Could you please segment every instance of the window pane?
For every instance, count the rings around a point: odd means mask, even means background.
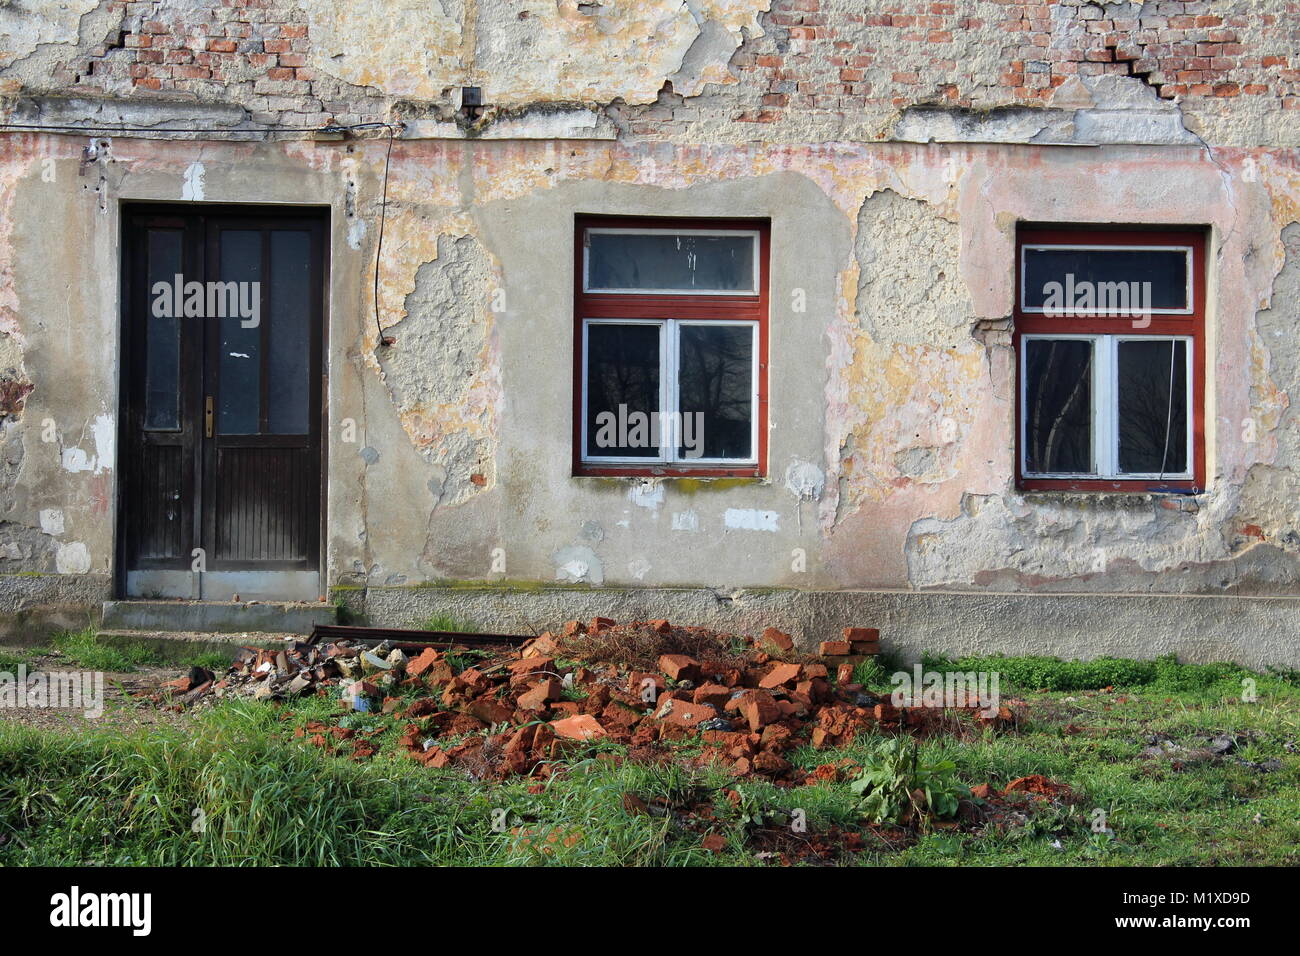
[[[588,231],[588,290],[636,289],[663,292],[754,292],[754,259],[756,243],[754,237],[734,235],[712,236],[681,234],[631,234]]]
[[[207,321],[220,322],[218,429],[221,434],[255,434],[259,432],[260,416],[260,316],[258,327],[243,327],[240,310],[227,308],[225,318],[209,315]],[[262,233],[254,230],[223,230],[220,234],[220,281],[239,283],[235,295],[236,302],[253,302],[254,287],[243,283],[261,282]]]
[[[305,434],[309,431],[308,414],[310,341],[309,332],[311,298],[310,279],[310,237],[308,232],[277,230],[271,233],[271,260],[272,277],[268,318],[270,339],[268,409],[269,431],[274,434]]]
[[[1118,343],[1118,400],[1119,468],[1122,473],[1153,474],[1182,474],[1188,472],[1187,435],[1187,415],[1186,342],[1154,339],[1149,341],[1122,341]]]
[[[182,232],[178,230],[153,230],[148,231],[148,314],[146,330],[145,428],[155,430],[179,430],[179,389],[180,317],[174,314],[159,317],[155,313],[154,283],[165,283],[167,290],[161,294],[171,296],[176,278],[182,271]],[[158,310],[175,313],[174,301],[172,307]]]
[[[1024,257],[1024,308],[1063,307],[1068,311],[1139,312],[1151,309],[1182,309],[1187,307],[1187,254],[1185,250],[1136,250],[1119,248],[1100,250],[1027,248]],[[1054,290],[1059,298],[1054,302],[1047,301]],[[1055,282],[1057,290],[1048,289]]]
[[[1092,441],[1092,404],[1091,385],[1093,342],[1084,340],[1055,340],[1029,339],[1024,341],[1026,378],[1022,413],[1025,418],[1025,469],[1030,474],[1089,474],[1094,472]]]
[[[679,331],[679,412],[678,455],[684,458],[752,459],[753,381],[753,351],[754,327],[747,322],[732,325],[681,325]]]
[[[587,328],[587,436],[587,456],[660,458],[658,424],[660,377],[660,329],[658,325],[589,324]]]

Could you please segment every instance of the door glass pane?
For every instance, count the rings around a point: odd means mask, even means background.
[[[180,317],[177,313],[173,291],[176,278],[182,271],[182,231],[153,229],[147,234],[147,306],[144,428],[152,430],[176,430],[180,429],[179,408]]]
[[[1024,405],[1022,411],[1025,421],[1025,469],[1030,474],[1089,474],[1094,472],[1091,380],[1094,343],[1086,340],[1058,340],[1026,339]]]
[[[589,231],[587,288],[592,291],[611,290],[643,290],[657,292],[712,292],[754,293],[754,262],[756,238],[746,235],[700,235],[673,233],[652,233],[632,234]]]
[[[587,389],[586,428],[587,456],[592,457],[659,457],[658,413],[660,406],[660,327],[656,325],[589,324],[587,328]]]
[[[225,317],[209,314],[206,321],[220,322],[219,372],[217,422],[221,434],[258,434],[260,419],[261,346],[260,283],[262,279],[262,232],[255,230],[221,230],[220,235],[220,282],[234,282],[234,299],[230,299],[231,286],[226,286],[225,302],[235,301],[241,304],[239,308],[225,308]]]
[[[1186,342],[1154,339],[1147,341],[1122,341],[1118,343],[1118,401],[1119,467],[1121,472],[1139,474],[1183,474],[1188,472]]]
[[[702,325],[682,324],[679,329],[679,412],[678,455],[684,458],[731,459],[747,460],[753,457],[752,427],[753,415],[753,354],[754,326],[748,322],[731,325]]]
[[[1055,305],[1069,312],[1107,312],[1124,314],[1152,309],[1183,309],[1187,307],[1188,253],[1184,249],[1140,250],[1119,248],[1107,249],[1026,248],[1024,256],[1024,308],[1034,308]],[[1047,301],[1054,290],[1059,297],[1056,303]]]
[[[310,234],[305,231],[278,230],[271,233],[271,283],[268,321],[270,337],[268,411],[269,432],[276,434],[306,434],[309,430],[308,422],[311,294],[310,281]]]

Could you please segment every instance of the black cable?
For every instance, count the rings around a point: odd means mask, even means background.
[[[377,244],[374,280],[374,312],[375,322],[379,337],[378,342],[380,346],[387,346],[393,343],[384,336],[384,331],[380,323],[379,312],[379,295],[380,271],[382,247],[386,217],[386,210],[389,168],[394,137],[394,127],[387,124],[374,124],[388,126],[388,143],[385,158],[381,203],[381,212]]]
[[[386,221],[387,192],[392,148],[397,128],[393,123],[373,122],[343,125],[332,124],[324,127],[266,127],[259,129],[204,128],[168,128],[133,126],[125,124],[81,125],[0,123],[0,130],[47,132],[111,133],[132,132],[163,134],[187,133],[192,134],[219,134],[247,136],[287,133],[296,134],[333,133],[383,128],[389,132],[384,167],[380,222],[377,243],[374,284],[374,315],[380,345],[391,345],[393,341],[385,337],[379,316],[379,290],[382,247]]]

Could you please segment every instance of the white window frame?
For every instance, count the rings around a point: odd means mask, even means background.
[[[1186,263],[1185,307],[1180,309],[1153,309],[1142,310],[1144,314],[1192,315],[1195,310],[1194,262],[1193,247],[1180,244],[1161,245],[1157,244],[1132,245],[1102,244],[1034,243],[1022,245],[1020,269],[1020,304],[1022,313],[1042,315],[1048,314],[1048,310],[1042,307],[1027,307],[1026,302],[1027,260],[1029,251],[1099,251],[1160,252],[1179,251],[1184,252]],[[1090,310],[1072,310],[1073,314],[1080,316],[1110,317],[1116,314],[1113,310],[1094,309]]]
[[[1044,479],[1138,481],[1194,481],[1194,431],[1195,427],[1194,336],[1166,334],[1143,335],[1104,333],[1079,334],[1026,333],[1021,336],[1019,354],[1020,406],[1019,425],[1020,445],[1019,452],[1021,476],[1027,479]],[[1186,392],[1185,472],[1131,473],[1119,471],[1118,384],[1118,348],[1120,343],[1129,341],[1145,342],[1168,341],[1184,343]],[[1093,472],[1030,472],[1027,465],[1027,400],[1028,382],[1027,367],[1028,343],[1037,340],[1046,341],[1067,340],[1092,342],[1093,351],[1091,392]]]
[[[698,466],[757,467],[758,457],[759,376],[760,323],[756,320],[729,319],[619,318],[584,317],[582,321],[581,404],[581,460],[583,464],[654,467],[660,466],[693,467]],[[659,457],[607,456],[590,455],[588,450],[589,372],[588,332],[592,325],[616,325],[657,326],[659,330],[659,411],[661,415],[678,410],[680,402],[679,369],[679,331],[682,326],[698,326],[749,327],[752,335],[751,390],[751,428],[750,441],[753,454],[747,458],[716,458],[679,456],[674,443],[667,441],[670,436],[661,429]]]
[[[741,296],[750,297],[759,295],[761,240],[759,230],[723,229],[696,229],[605,227],[587,227],[583,232],[583,270],[582,285],[584,293],[603,295],[730,296]],[[587,237],[592,234],[699,236],[733,236],[750,237],[753,246],[751,259],[752,269],[750,288],[731,290],[703,290],[692,288],[670,289],[618,288],[590,288],[589,281],[590,244]]]

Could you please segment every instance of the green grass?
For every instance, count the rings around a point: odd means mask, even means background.
[[[479,633],[482,629],[474,622],[459,618],[451,614],[441,612],[430,615],[415,625],[417,628],[425,630],[464,633]]]
[[[17,671],[20,666],[25,665],[30,669],[31,667],[31,656],[27,655],[18,655],[5,652],[0,652],[0,672],[7,672],[12,673]]]
[[[1027,690],[1071,691],[1144,687],[1173,691],[1240,686],[1243,679],[1257,676],[1233,663],[1182,664],[1171,654],[1149,661],[1102,657],[1085,661],[1039,656],[1006,657],[1001,655],[964,657],[955,660],[941,657],[926,657],[923,662],[925,670],[999,673],[1002,685]],[[1286,680],[1288,675],[1280,675],[1277,679]]]
[[[206,651],[180,659],[180,665],[187,668],[200,667],[216,673],[224,673],[230,665],[232,658],[230,654],[217,651]]]
[[[75,735],[0,722],[0,865],[185,864],[264,865],[590,864],[611,865],[757,865],[754,818],[779,821],[802,809],[811,830],[862,827],[849,782],[783,789],[760,780],[733,781],[726,771],[613,762],[624,749],[609,742],[573,756],[562,773],[531,794],[532,779],[476,784],[454,770],[423,769],[387,739],[376,758],[362,765],[326,754],[293,735],[294,727],[338,713],[333,699],[313,698],[289,706],[232,700],[197,715],[191,728],[152,728],[132,735],[101,728]],[[874,843],[842,862],[864,865],[1300,865],[1300,690],[1286,680],[1255,674],[1257,699],[1243,702],[1236,671],[1163,666],[1148,683],[1122,691],[1052,691],[1026,695],[1020,725],[1013,731],[976,730],[968,740],[942,736],[920,743],[923,762],[951,761],[962,785],[1003,784],[1035,772],[1069,785],[1081,798],[1074,807],[1035,814],[1004,832],[935,831],[894,849]],[[1182,765],[1140,756],[1150,736],[1159,734],[1191,749],[1205,736],[1224,733],[1242,739],[1237,755],[1248,761],[1281,760],[1281,769],[1266,773],[1227,759]],[[717,811],[711,827],[728,841],[722,854],[709,854],[699,845],[704,830],[683,828],[679,817],[629,814],[622,803],[625,793],[682,804],[704,802]],[[786,756],[804,769],[845,759],[861,766],[877,753],[883,738],[866,734],[840,750],[796,749]],[[578,838],[540,853],[510,829],[542,834],[558,831]],[[378,713],[347,718],[362,730],[401,723]],[[1114,836],[1092,833],[1089,823],[1099,808]],[[722,794],[732,786],[742,797],[737,809]]]
[[[53,638],[54,648],[70,663],[92,670],[126,672],[133,671],[136,666],[161,663],[162,659],[155,650],[142,643],[119,646],[103,643],[92,626],[76,632],[63,632]]]

